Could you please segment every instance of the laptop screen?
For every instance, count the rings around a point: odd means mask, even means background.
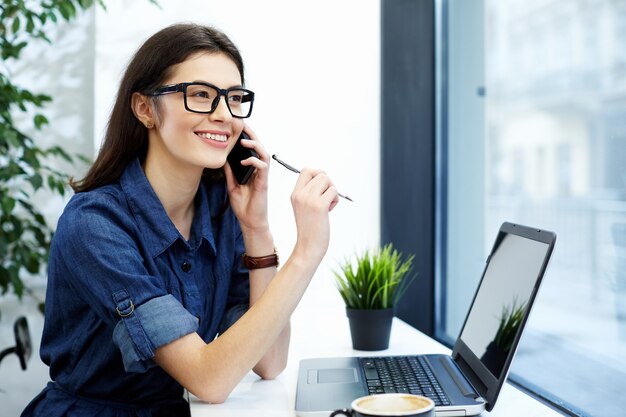
[[[516,341],[517,335],[526,318],[526,309],[531,303],[531,298],[545,266],[551,244],[513,234],[501,232],[496,241],[470,312],[460,337],[465,344],[480,360],[496,379],[500,380],[505,369],[505,362]]]

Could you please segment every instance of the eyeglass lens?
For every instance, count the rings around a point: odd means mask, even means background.
[[[218,90],[209,86],[201,84],[189,84],[186,88],[186,103],[189,110],[200,112],[211,112],[215,110],[219,104],[220,94]],[[227,105],[232,115],[242,117],[247,117],[251,110],[252,100],[248,91],[241,89],[232,89],[228,90]]]

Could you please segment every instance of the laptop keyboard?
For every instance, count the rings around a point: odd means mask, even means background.
[[[360,358],[361,364],[365,372],[369,394],[388,393],[408,393],[422,395],[430,398],[434,401],[436,406],[442,406],[451,405],[449,400],[423,357],[407,356],[395,356],[393,357],[374,357]]]

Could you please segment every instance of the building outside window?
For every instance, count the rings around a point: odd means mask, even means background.
[[[556,231],[557,246],[511,372],[513,380],[549,399],[563,409],[589,416],[619,416],[626,410],[626,202],[626,1],[484,0],[445,0],[438,2],[440,35],[438,49],[441,71],[439,103],[442,112],[439,145],[448,167],[439,186],[439,198],[446,202],[439,235],[441,295],[443,301],[438,329],[445,340],[456,339],[498,228],[504,220]]]

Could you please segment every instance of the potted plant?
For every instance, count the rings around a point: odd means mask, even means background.
[[[372,252],[366,250],[363,254],[356,254],[356,263],[347,258],[340,266],[340,270],[334,272],[338,289],[345,303],[350,326],[353,348],[359,350],[382,350],[388,348],[392,320],[395,312],[394,308],[406,290],[409,283],[415,277],[408,274],[412,271],[413,255],[405,258],[390,243]]]

